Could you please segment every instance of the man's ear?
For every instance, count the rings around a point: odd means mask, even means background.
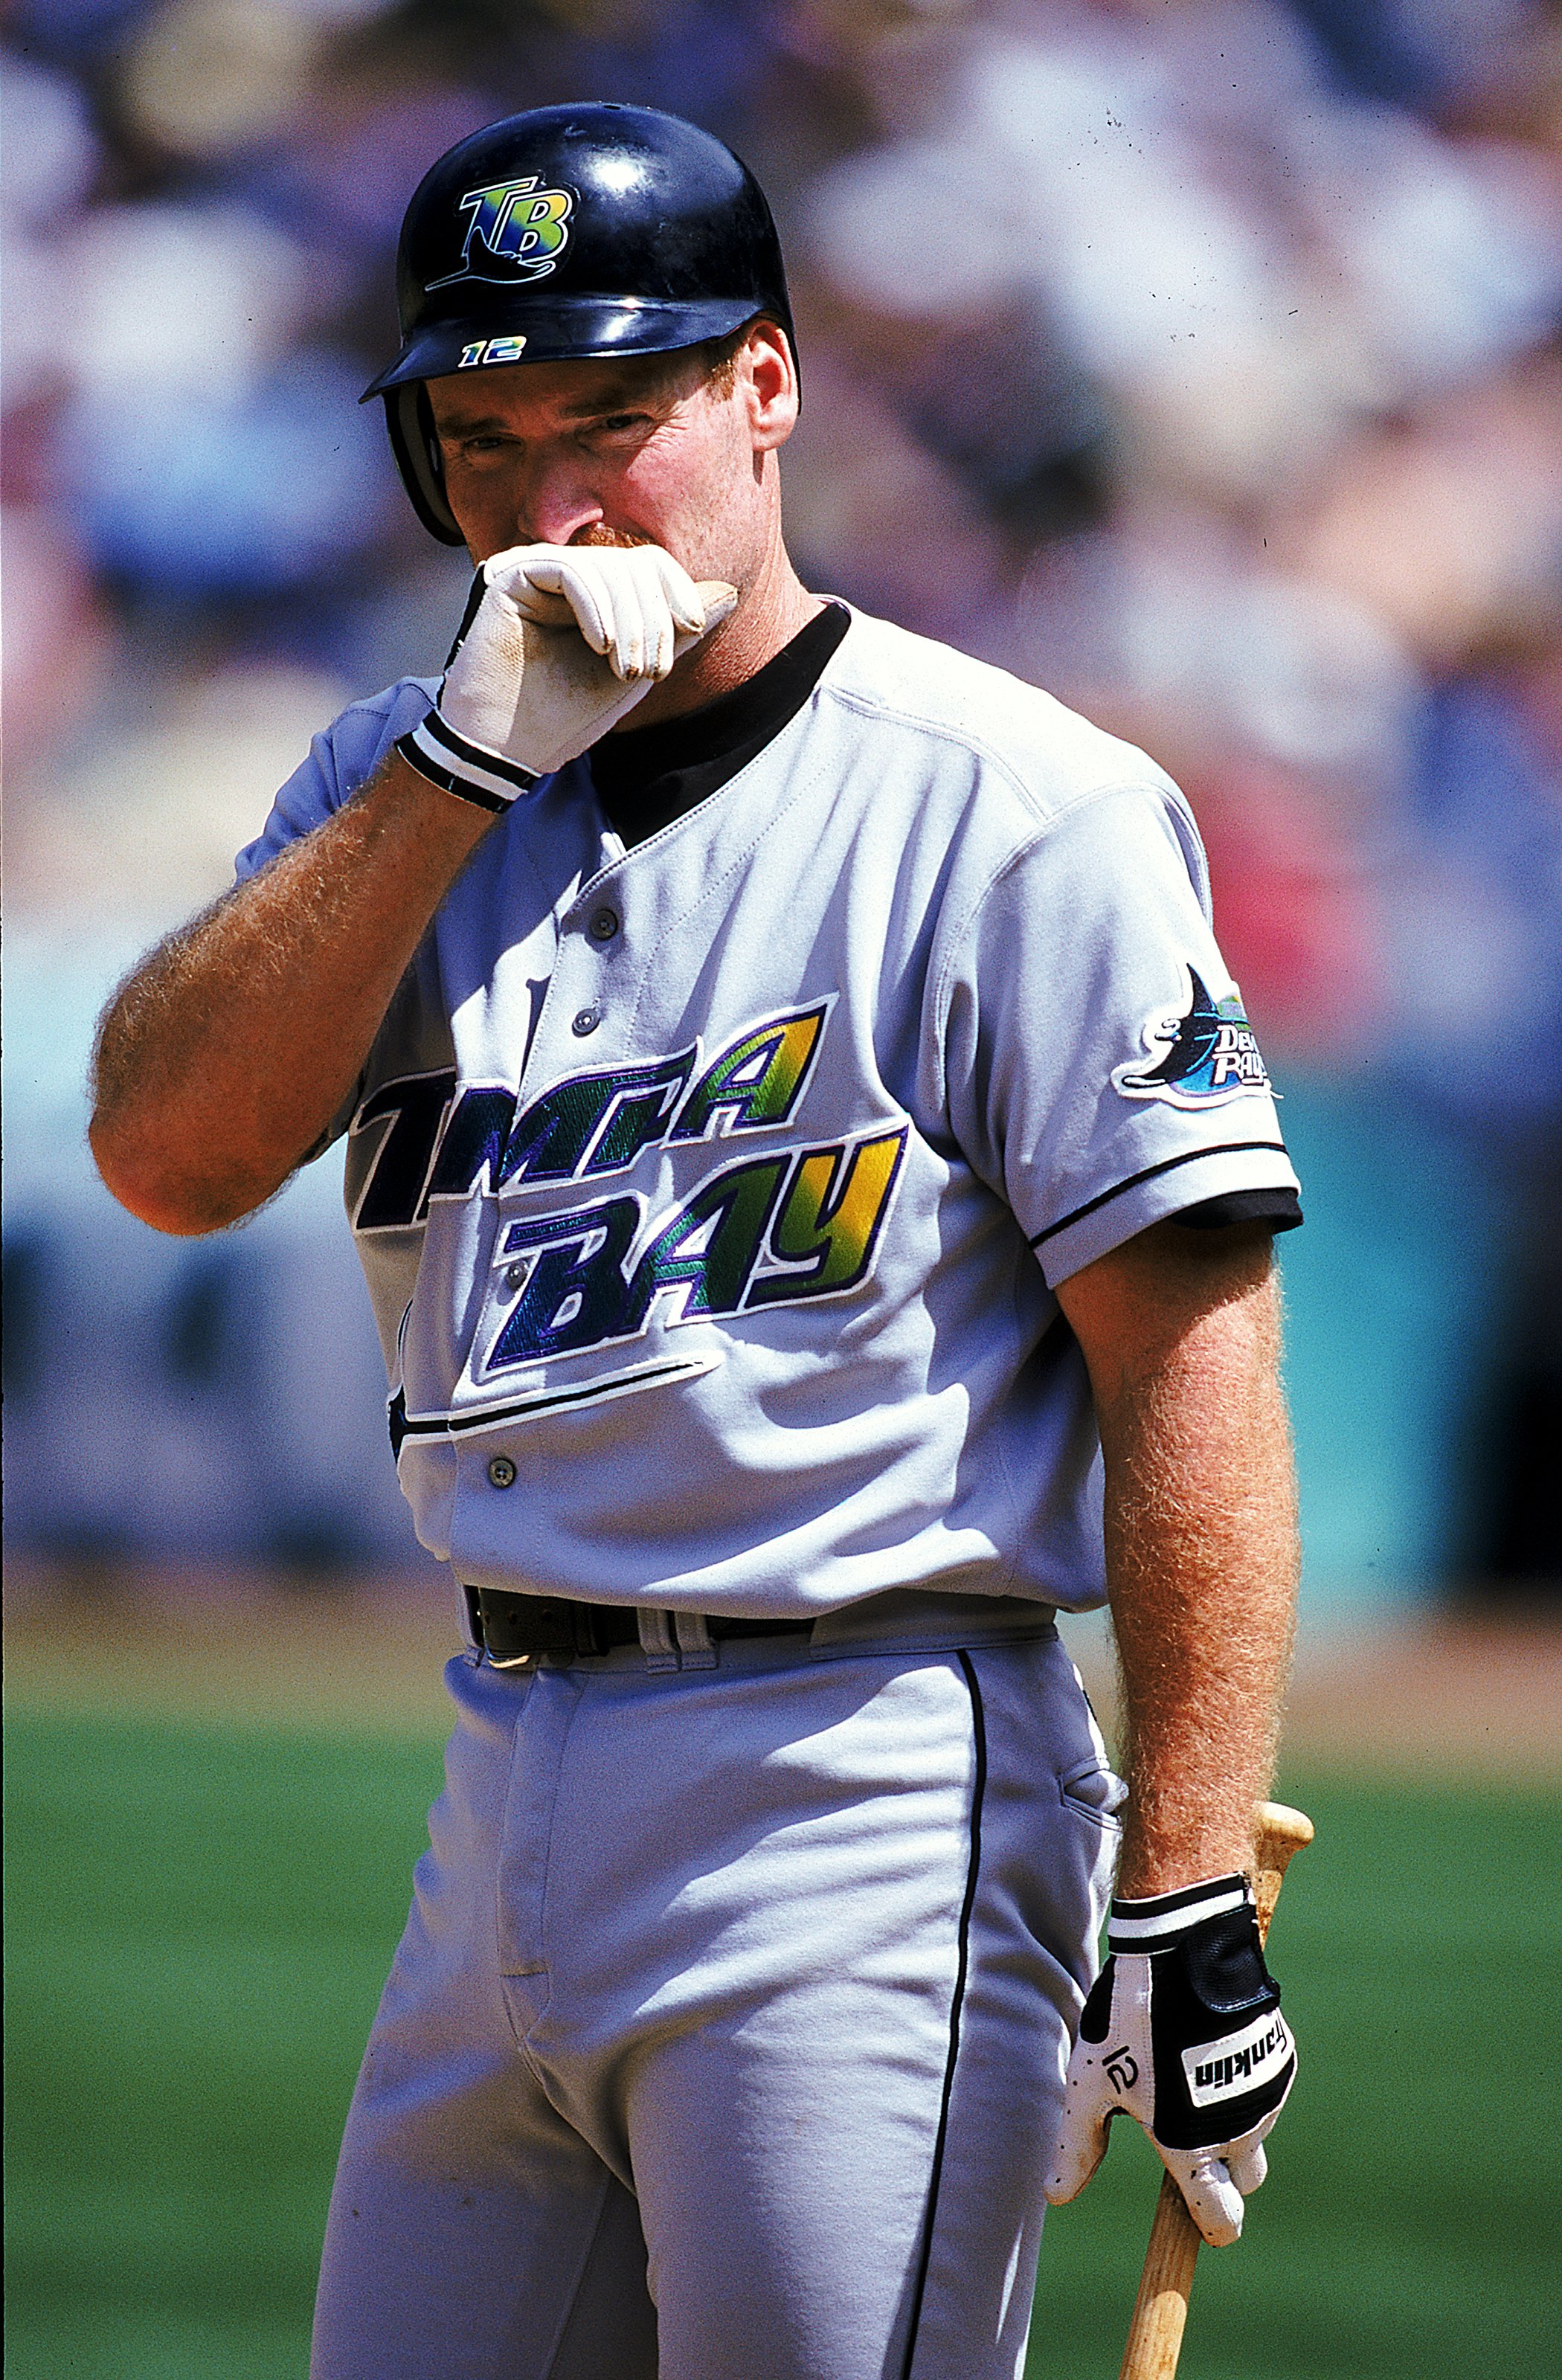
[[[780,326],[763,319],[752,325],[741,356],[751,439],[756,453],[778,449],[790,435],[798,417],[799,401],[797,370],[789,341]]]

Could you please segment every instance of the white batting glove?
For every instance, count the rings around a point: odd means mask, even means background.
[[[441,787],[495,813],[596,741],[671,670],[677,659],[734,609],[738,592],[721,581],[696,586],[671,555],[658,547],[581,548],[542,544],[508,549],[482,564],[445,670],[437,704],[396,747],[413,768]]]
[[[1265,1967],[1248,1882],[1238,1873],[1146,1899],[1114,1899],[1108,1924],[1109,1956],[1086,2002],[1068,2071],[1063,2127],[1045,2195],[1055,2206],[1078,2196],[1102,2162],[1111,2118],[1128,2112],[1147,2131],[1206,2242],[1229,2245],[1241,2234],[1244,2197],[1261,2185],[1267,2168],[1263,2143],[1292,2085],[1297,2063],[1292,2037],[1279,2011],[1279,1993]]]

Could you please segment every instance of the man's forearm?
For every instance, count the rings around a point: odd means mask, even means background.
[[[394,755],[344,808],[150,954],[105,1012],[96,1059],[92,1146],[106,1184],[119,1200],[158,1229],[183,1234],[212,1231],[253,1210],[279,1187],[324,1130],[356,1079],[394,991],[439,901],[493,819],[437,790]]]
[[[1202,1237],[1164,1226],[1119,1255],[1113,1293],[1143,1322],[1096,1342],[1092,1366],[1105,1458],[1105,1524],[1108,1581],[1123,1680],[1130,1799],[1118,1883],[1125,1895],[1153,1894],[1247,1864],[1253,1806],[1271,1782],[1279,1704],[1289,1651],[1298,1564],[1294,1484],[1287,1427],[1278,1378],[1278,1298],[1267,1240],[1253,1239],[1216,1255]]]

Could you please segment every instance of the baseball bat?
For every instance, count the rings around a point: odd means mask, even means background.
[[[1170,2173],[1164,2173],[1118,2380],[1175,2380],[1201,2235]],[[1314,1828],[1302,1812],[1265,1801],[1255,1811],[1254,1896],[1260,1938],[1265,1940],[1287,1866],[1293,1854],[1312,1840]]]

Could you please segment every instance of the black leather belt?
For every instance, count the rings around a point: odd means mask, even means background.
[[[591,1657],[640,1641],[637,1613],[633,1607],[598,1605],[568,1598],[523,1595],[463,1585],[474,1642],[496,1661],[517,1660],[540,1652]],[[813,1622],[806,1619],[752,1619],[708,1616],[705,1622],[712,1639],[811,1633]]]

